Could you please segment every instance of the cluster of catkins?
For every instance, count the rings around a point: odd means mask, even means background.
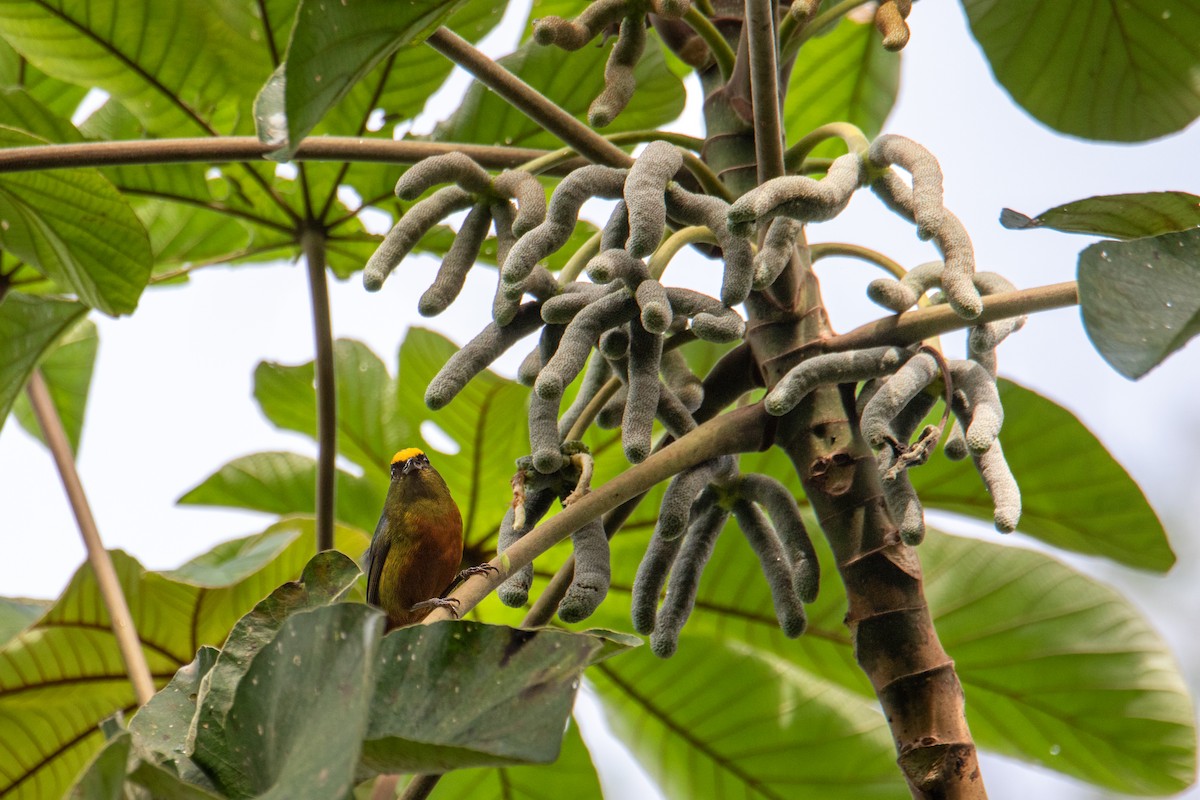
[[[686,190],[673,180],[683,165],[679,149],[665,142],[651,142],[628,170],[592,164],[575,170],[559,182],[548,202],[537,178],[520,170],[493,175],[459,152],[427,159],[405,173],[396,188],[402,198],[413,199],[439,184],[452,183],[413,206],[397,223],[364,270],[366,288],[376,290],[427,230],[453,211],[470,209],[433,285],[420,300],[421,313],[438,313],[456,298],[490,228],[495,230],[500,270],[492,322],[449,360],[427,388],[426,403],[439,409],[511,345],[540,329],[540,339],[519,368],[519,379],[533,387],[529,411],[530,455],[520,461],[515,501],[501,528],[500,548],[507,548],[546,514],[556,497],[565,504],[586,490],[589,460],[568,434],[606,386],[620,385],[596,420],[620,428],[625,456],[635,464],[649,456],[655,420],[675,439],[693,430],[705,389],[672,345],[692,337],[726,343],[741,338],[745,324],[733,307],[774,282],[790,261],[805,224],[835,218],[858,188],[869,185],[890,209],[916,224],[919,237],[932,240],[944,259],[912,270],[902,281],[875,281],[868,291],[875,301],[896,312],[912,307],[931,288],[962,317],[974,319],[982,312],[981,296],[1013,288],[996,274],[975,272],[972,245],[960,221],[942,205],[941,171],[931,154],[904,137],[882,136],[865,151],[836,158],[822,180],[790,175],[766,182],[732,203]],[[905,541],[915,544],[924,536],[923,513],[905,471],[925,461],[941,426],[908,441],[935,401],[939,373],[956,419],[945,450],[953,457],[971,455],[995,501],[998,528],[1015,528],[1021,500],[996,438],[1003,418],[994,381],[996,347],[1022,320],[980,324],[971,331],[969,358],[946,365],[919,348],[884,347],[812,356],[787,374],[764,399],[769,414],[784,415],[820,384],[866,382],[859,400],[863,434],[877,450],[886,497]],[[695,600],[698,578],[730,513],[760,558],[784,632],[799,636],[806,623],[801,603],[813,600],[818,586],[816,559],[791,493],[767,475],[739,475],[731,457],[699,465],[673,479],[664,498],[662,515],[634,587],[634,620],[637,630],[650,634],[654,651],[669,656]],[[671,227],[704,226],[718,242],[723,269],[720,298],[662,284],[646,263]],[[573,622],[589,616],[608,591],[608,544],[602,524],[596,520],[574,534],[576,577],[559,607],[560,617]],[[593,197],[617,201],[585,270],[590,280],[559,280],[539,263],[568,243],[583,204]],[[508,579],[500,596],[514,605],[526,603],[532,572],[526,568]],[[587,367],[573,403],[560,415],[563,393]],[[671,579],[661,610],[656,609],[668,573]],[[765,228],[757,253],[750,241]]]

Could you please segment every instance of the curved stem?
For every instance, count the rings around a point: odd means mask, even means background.
[[[27,390],[32,407],[54,460],[86,548],[99,590],[110,618],[110,623],[139,705],[144,705],[156,694],[149,667],[139,641],[132,617],[109,553],[104,547],[79,476],[66,434],[40,371],[35,370],[30,377]]]
[[[579,418],[575,421],[563,441],[577,441],[581,439],[606,403],[614,396],[622,385],[619,378],[614,377],[608,380],[588,403],[581,412]],[[601,357],[598,352],[596,357]]]
[[[848,243],[830,243],[811,244],[809,248],[812,262],[816,262],[822,258],[839,256],[854,258],[876,265],[900,281],[908,272],[900,264],[883,254],[869,248]]]
[[[713,57],[720,71],[722,79],[727,82],[733,72],[736,56],[729,44],[709,18],[702,13],[694,4],[681,19],[704,41]]]
[[[751,94],[753,109],[755,146],[757,159],[757,178],[759,184],[784,174],[783,139],[780,110],[777,40],[775,27],[776,3],[772,0],[745,0],[745,20],[750,68]]]
[[[334,364],[333,340],[326,271],[325,236],[319,228],[310,226],[301,233],[301,243],[304,251],[309,285],[315,344],[315,367],[317,411],[318,467],[316,490],[316,512],[317,552],[332,549],[335,499],[335,463],[337,446],[336,383]]]
[[[669,263],[680,250],[689,245],[699,243],[718,244],[716,237],[707,226],[689,226],[681,229],[670,236],[661,244],[651,257],[648,263],[648,268],[651,276],[655,279],[660,279]]]
[[[597,163],[618,167],[629,167],[633,161],[631,156],[581,122],[449,29],[441,27],[425,40],[432,47],[468,72],[520,111],[588,159]]]
[[[858,127],[846,122],[834,122],[819,127],[807,134],[785,152],[784,157],[785,167],[789,170],[796,170],[813,149],[822,142],[832,138],[841,138],[845,143],[849,152],[863,154],[869,147],[869,142],[866,136]]]
[[[592,236],[572,254],[557,277],[559,284],[564,286],[568,283],[576,280],[582,272],[591,258],[598,254],[602,233],[598,231]]]
[[[865,4],[868,0],[843,0],[817,16],[806,25],[794,28],[789,37],[782,43],[782,57],[785,63],[794,57],[803,43],[814,36],[819,34],[832,25],[840,21],[842,17],[858,7]]]
[[[723,199],[730,203],[737,199],[732,191],[724,184],[713,170],[700,158],[687,150],[682,153],[685,166],[702,186],[706,193]]]

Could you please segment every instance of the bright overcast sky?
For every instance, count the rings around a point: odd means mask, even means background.
[[[127,550],[149,568],[170,568],[226,539],[259,531],[270,522],[266,515],[174,506],[174,500],[233,457],[268,449],[316,454],[308,438],[275,430],[261,417],[251,396],[253,368],[262,359],[294,364],[312,359],[313,345],[304,270],[296,264],[199,270],[187,287],[148,289],[134,317],[112,320],[96,314],[100,345],[80,454],[80,470],[106,545]],[[1014,106],[991,75],[956,3],[923,2],[912,11],[912,41],[905,51],[901,96],[885,130],[914,138],[939,157],[945,176],[946,206],[962,219],[973,239],[980,268],[1002,272],[1021,288],[1073,279],[1077,253],[1093,239],[1048,231],[1006,232],[996,220],[1005,205],[1031,215],[1064,202],[1099,194],[1163,190],[1197,191],[1200,180],[1198,128],[1147,145],[1111,147],[1057,136]],[[1115,584],[1151,616],[1184,662],[1194,693],[1200,685],[1200,656],[1192,626],[1200,614],[1198,578],[1200,410],[1196,395],[1200,348],[1193,344],[1136,384],[1117,376],[1090,347],[1075,308],[1038,315],[1000,350],[1001,372],[1073,410],[1131,472],[1165,522],[1180,563],[1165,579],[1074,556],[1063,560]],[[85,556],[48,453],[10,419],[0,434],[0,524],[7,556],[0,561],[0,595],[48,597],[57,595]],[[357,278],[331,286],[335,335],[365,341],[394,369],[396,351],[407,324],[429,325],[461,343],[476,333],[489,310],[495,273],[477,269],[450,313],[430,322],[416,316],[416,299],[431,279],[437,264],[426,258],[408,260],[379,294],[367,295]],[[910,267],[937,256],[929,244],[918,241],[911,226],[884,212],[870,192],[861,192],[841,219],[810,228],[810,241],[848,241],[877,248]],[[872,269],[854,262],[827,260],[817,267],[836,328],[843,331],[881,314],[863,294]],[[993,796],[1065,796],[1075,784],[1026,769],[1013,769],[992,756],[983,762]],[[710,262],[695,260],[673,265],[666,279],[711,288],[717,285]],[[423,127],[447,115],[464,83],[431,102]],[[484,43],[496,56],[512,49],[515,33],[511,23]],[[673,129],[699,135],[697,94]],[[956,357],[964,348],[961,335],[942,339]],[[510,375],[520,355],[506,361]],[[1029,544],[1016,534],[1008,542]]]

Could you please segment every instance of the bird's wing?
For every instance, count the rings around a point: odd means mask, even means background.
[[[380,530],[385,524],[385,520],[381,519],[367,553],[367,562],[366,566],[367,576],[367,602],[376,606],[380,605],[379,591],[382,572],[390,546],[390,539]]]

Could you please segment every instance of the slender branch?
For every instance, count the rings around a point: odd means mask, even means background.
[[[833,122],[819,127],[804,136],[785,152],[784,157],[785,169],[794,170],[800,167],[809,153],[820,143],[832,138],[840,138],[846,143],[847,151],[862,154],[869,148],[869,142],[866,136],[858,127],[846,122]]]
[[[426,800],[441,778],[441,774],[416,774],[412,779],[397,800]]]
[[[250,136],[224,136],[43,145],[0,149],[0,173],[32,171],[50,169],[179,163],[219,163],[260,160],[270,155],[275,149]],[[293,157],[294,161],[351,161],[371,163],[412,164],[431,156],[461,151],[489,169],[513,168],[550,152],[546,150],[444,142],[402,141],[349,137],[314,137],[301,142]],[[552,172],[557,175],[565,174],[581,165],[579,160],[558,165]]]
[[[720,71],[723,81],[728,81],[733,71],[736,57],[735,53],[720,32],[708,17],[703,14],[699,8],[694,5],[685,13],[682,19],[704,41],[713,57]]]
[[[773,0],[746,0],[745,22],[750,66],[751,94],[753,109],[755,145],[757,160],[757,178],[759,184],[784,174],[783,138],[780,114],[780,100],[778,80],[777,41],[775,28],[776,4]]]
[[[563,286],[575,280],[582,274],[589,260],[598,254],[602,234],[599,230],[587,240],[573,253],[557,276],[558,283]]]
[[[591,161],[617,167],[629,167],[633,162],[632,157],[562,109],[533,88],[450,30],[442,27],[425,39],[433,48],[470,73],[477,79],[534,121]]]
[[[332,549],[335,499],[335,463],[337,444],[336,390],[332,330],[326,271],[325,237],[318,227],[310,226],[302,233],[301,242],[305,255],[315,338],[318,453],[318,469],[316,489],[316,510],[317,552]]]
[[[681,229],[670,236],[662,243],[651,257],[648,263],[649,272],[653,278],[660,279],[669,263],[680,250],[689,245],[699,243],[718,244],[717,239],[710,229],[704,226],[689,226]]]
[[[809,244],[811,259],[814,263],[823,258],[840,256],[854,258],[876,265],[900,281],[907,273],[906,269],[897,262],[878,251],[858,245],[847,243],[830,243]]]
[[[155,690],[149,667],[139,641],[134,623],[109,553],[105,550],[74,462],[73,456],[61,421],[40,371],[35,370],[28,383],[27,390],[32,407],[53,457],[83,540],[101,595],[109,614],[111,626],[139,705],[144,705],[154,696]]]
[[[511,575],[581,526],[583,522],[601,515],[680,471],[703,461],[722,455],[757,450],[762,444],[769,419],[760,404],[729,412],[698,427],[667,447],[612,479],[535,528],[490,562],[495,569],[487,574],[470,577],[450,595],[460,603],[456,608],[459,615],[466,613]],[[426,624],[451,617],[451,612],[436,608],[425,620]]]

